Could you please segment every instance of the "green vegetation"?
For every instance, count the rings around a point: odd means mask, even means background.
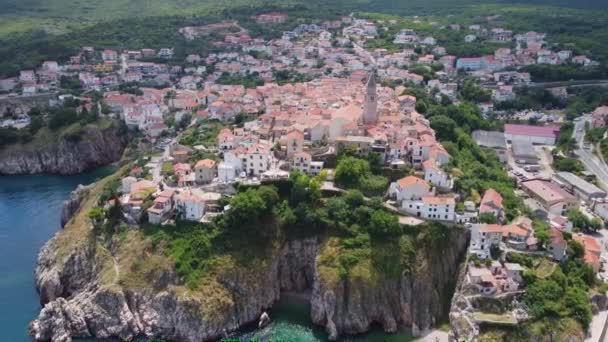
[[[556,141],[556,150],[560,151],[567,155],[575,149],[577,148],[577,143],[573,136],[574,128],[574,123],[568,122],[563,124],[560,128],[559,134]]]
[[[480,87],[477,80],[469,78],[466,78],[462,86],[459,91],[462,98],[467,101],[476,102],[486,102],[491,100],[491,93],[487,90]]]
[[[485,149],[478,146],[471,136],[471,132],[478,129],[491,130],[496,128],[490,122],[483,120],[479,111],[476,106],[466,102],[459,105],[442,106],[427,98],[430,104],[427,116],[430,120],[432,128],[436,129],[437,136],[451,157],[449,166],[458,177],[455,183],[454,190],[463,195],[463,199],[469,199],[478,200],[479,194],[490,188],[497,190],[503,197],[506,214],[508,220],[515,218],[523,209],[523,205],[520,199],[513,194],[515,187],[514,181],[507,174],[494,151],[489,149]]]
[[[591,311],[587,293],[590,288],[594,286],[595,276],[593,270],[579,260],[575,261],[568,261],[556,267],[552,274],[548,277],[544,278],[531,278],[524,299],[529,308],[531,313],[535,320],[549,326],[557,322],[552,319],[569,318],[573,318],[579,322],[583,328],[587,328],[591,321]]]
[[[244,76],[236,75],[232,75],[226,72],[224,72],[216,82],[220,84],[233,85],[242,85],[246,88],[255,88],[264,84],[264,81],[260,77],[257,72],[252,73],[248,73]]]
[[[31,123],[27,128],[18,130],[14,128],[0,128],[0,148],[14,144],[26,144],[33,141],[41,141],[58,138],[62,138],[68,141],[75,142],[79,141],[84,137],[86,127],[93,124],[102,126],[107,125],[109,120],[99,120],[96,101],[93,105],[90,112],[77,100],[68,101],[62,106],[46,108],[34,108],[28,113],[31,119]]]
[[[564,108],[566,102],[559,99],[546,89],[537,87],[525,87],[516,89],[517,98],[515,100],[498,103],[496,108],[502,110],[507,110],[511,109],[518,110],[527,110],[531,109],[536,110],[560,108]]]
[[[579,173],[585,170],[584,166],[582,164],[579,160],[570,158],[563,158],[556,155],[553,160],[553,168],[557,171],[562,171],[574,173]]]
[[[578,230],[596,231],[602,228],[603,224],[599,218],[595,217],[591,219],[586,215],[581,212],[581,211],[577,209],[573,209],[568,212],[568,220],[572,222],[574,228]]]
[[[602,42],[607,41],[606,13],[602,11],[573,10],[554,7],[518,5],[512,0],[510,5],[494,5],[490,0],[426,1],[391,2],[383,0],[343,1],[331,3],[315,0],[306,2],[298,0],[270,2],[264,0],[224,2],[178,0],[167,3],[155,0],[145,3],[121,0],[106,2],[67,0],[55,0],[33,3],[10,0],[3,0],[3,13],[0,18],[0,75],[13,75],[20,69],[30,69],[49,59],[63,61],[84,46],[124,49],[175,47],[175,59],[181,61],[189,53],[205,54],[217,50],[211,43],[221,35],[217,31],[188,43],[177,30],[184,26],[196,26],[219,22],[224,19],[234,19],[253,36],[278,37],[282,31],[293,29],[300,19],[334,19],[354,11],[364,11],[356,14],[379,20],[398,19],[397,25],[389,25],[388,31],[381,31],[380,39],[370,42],[371,47],[384,47],[395,52],[399,47],[392,44],[392,35],[402,27],[410,27],[424,35],[432,35],[452,54],[459,56],[475,56],[492,53],[500,44],[483,41],[464,43],[462,37],[470,32],[466,28],[469,24],[486,23],[480,18],[496,14],[491,25],[521,32],[530,31],[547,32],[556,49],[566,48],[600,61],[607,61],[608,49]],[[561,79],[599,78],[606,74],[606,68],[584,69],[566,65],[556,69],[552,67],[529,70],[536,78]],[[259,25],[251,18],[252,14],[272,10],[286,11],[291,15],[287,22],[275,25]],[[585,6],[562,0],[539,0],[534,3],[541,6],[552,3],[562,6],[587,7],[603,6],[588,1]],[[463,31],[442,30],[441,24],[461,23]],[[435,15],[416,23],[412,17],[404,18],[396,15]],[[296,82],[301,74],[286,78]],[[383,12],[392,14],[369,13],[365,12]],[[451,14],[441,17],[436,15]]]
[[[191,147],[193,146],[202,145],[206,147],[217,146],[217,136],[222,129],[226,127],[225,124],[217,120],[205,120],[187,129],[186,131],[181,134],[180,144]]]
[[[530,309],[531,320],[526,322],[513,332],[518,333],[524,332],[529,335],[536,336],[543,336],[547,331],[560,330],[559,326],[569,319],[574,319],[584,330],[589,325],[591,318],[591,311],[587,292],[596,285],[595,275],[591,267],[585,264],[582,259],[584,252],[584,248],[567,236],[569,248],[567,261],[557,264],[547,259],[519,253],[507,253],[506,258],[507,262],[519,263],[527,269],[523,276],[527,284],[527,289],[523,299]],[[581,331],[579,327],[574,331]]]
[[[277,70],[273,71],[273,75],[278,85],[284,85],[288,83],[292,83],[307,82],[312,80],[314,78],[310,75],[303,74],[290,70]]]
[[[474,320],[481,323],[488,323],[504,325],[511,325],[513,326],[517,324],[517,320],[510,313],[506,314],[497,314],[487,313],[475,312],[473,315]]]
[[[378,195],[382,195],[386,190],[388,186],[388,179],[383,176],[372,174],[372,169],[368,160],[361,159],[343,154],[339,160],[335,172],[335,180],[336,184],[348,188],[358,189],[371,196]],[[374,160],[373,152],[369,157],[369,160]]]

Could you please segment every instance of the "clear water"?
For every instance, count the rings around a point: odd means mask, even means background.
[[[62,203],[79,184],[86,184],[109,173],[109,169],[102,169],[95,172],[74,176],[50,176],[46,175],[24,176],[0,176],[0,333],[3,341],[20,342],[32,340],[27,336],[27,324],[38,314],[40,307],[33,279],[33,272],[38,251],[60,228],[60,211]],[[272,320],[270,325],[261,330],[255,329],[240,331],[232,337],[244,342],[252,341],[267,342],[318,342],[328,340],[324,328],[312,325],[309,316],[309,306],[300,300],[283,299],[269,312]],[[407,333],[387,334],[376,328],[373,332],[361,336],[346,338],[341,341],[356,342],[405,342],[413,340]],[[91,341],[100,342],[101,340],[86,339],[80,341]],[[104,342],[119,342],[116,340],[104,340]]]
[[[316,326],[311,323],[309,314],[310,310],[309,305],[299,300],[287,299],[281,299],[269,312],[272,321],[268,326],[260,330],[256,330],[249,332],[242,332],[233,337],[243,342],[253,341],[258,342],[314,342],[327,341],[327,335],[323,327]],[[380,328],[376,328],[369,333],[363,335],[343,338],[339,341],[350,342],[404,342],[413,341],[412,337],[406,333],[386,334]]]
[[[27,335],[27,324],[36,316],[40,308],[33,278],[33,271],[39,249],[60,229],[60,209],[63,201],[69,197],[70,192],[80,184],[87,184],[99,177],[109,173],[109,169],[101,169],[94,172],[75,176],[50,176],[46,175],[24,176],[0,176],[0,334],[2,340],[15,342],[32,341]]]

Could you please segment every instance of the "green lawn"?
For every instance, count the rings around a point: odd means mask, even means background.
[[[536,268],[536,274],[539,278],[543,278],[543,279],[548,277],[552,274],[555,269],[556,265],[555,263],[547,259],[543,258],[544,259],[541,259],[540,263]]]
[[[487,313],[479,312],[475,312],[473,315],[474,320],[481,323],[499,324],[516,325],[518,321],[510,314],[501,314],[503,315]]]

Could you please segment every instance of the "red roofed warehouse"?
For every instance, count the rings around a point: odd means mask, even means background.
[[[546,145],[554,145],[559,132],[559,126],[534,126],[528,125],[506,124],[505,127],[505,137],[507,141],[520,140],[528,141],[533,144]]]

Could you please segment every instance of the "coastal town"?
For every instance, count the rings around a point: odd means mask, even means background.
[[[65,61],[46,61],[36,70],[22,70],[18,77],[0,80],[3,100],[41,97],[53,107],[75,102],[78,110],[122,121],[139,146],[146,146],[119,181],[115,196],[99,204],[103,210],[119,207],[124,221],[133,227],[141,224],[170,226],[180,221],[207,223],[231,209],[228,200],[244,185],[276,184],[302,174],[319,182],[322,193],[334,196],[353,190],[342,181],[339,169],[344,158],[363,159],[381,169],[386,181],[361,189],[367,201],[380,198],[384,209],[398,216],[401,225],[412,228],[431,222],[466,229],[470,237],[464,273],[450,315],[453,337],[474,340],[486,323],[516,325],[531,318],[530,308],[518,298],[527,291],[530,271],[542,279],[550,276],[557,265],[575,257],[584,261],[599,282],[608,282],[608,193],[608,167],[597,143],[585,136],[591,129],[604,135],[608,120],[608,105],[575,116],[529,108],[503,109],[520,97],[518,89],[535,85],[529,73],[519,69],[532,65],[574,65],[580,69],[599,65],[597,61],[569,50],[555,49],[551,36],[540,32],[516,32],[492,25],[490,20],[467,27],[455,24],[435,28],[460,33],[464,42],[487,41],[500,46],[492,54],[476,57],[450,56],[435,36],[419,34],[415,28],[397,28],[397,22],[345,16],[338,20],[299,24],[275,39],[253,37],[235,21],[184,27],[179,32],[190,41],[213,32],[221,38],[213,44],[217,51],[206,55],[190,54],[183,60],[175,60],[173,47],[120,51],[90,45]],[[477,147],[493,153],[493,160],[508,174],[509,182],[481,190],[466,191],[458,160],[465,157],[452,155],[459,137],[447,138],[442,125],[427,115],[427,101],[459,107],[471,88],[482,96],[467,96],[482,121],[504,120],[504,126],[473,130],[470,135]],[[16,105],[0,119],[2,128],[26,130],[32,121],[27,107]],[[288,13],[268,12],[254,16],[257,23],[270,26],[286,22]],[[386,31],[394,49],[367,47]],[[493,300],[504,304],[504,310],[487,314],[483,304]],[[548,89],[555,98],[569,96],[564,86]],[[594,321],[587,337],[599,339],[604,322],[597,329]],[[555,166],[566,159],[580,167],[568,170]],[[78,95],[63,91],[68,85],[81,91]],[[563,149],[563,140],[572,140],[570,149]]]

